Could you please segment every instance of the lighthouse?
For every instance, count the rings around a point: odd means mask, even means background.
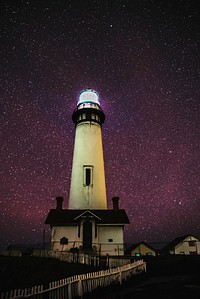
[[[102,141],[102,125],[105,119],[105,115],[100,105],[98,92],[91,89],[86,89],[80,93],[79,99],[77,105],[77,107],[73,113],[72,119],[75,124],[76,128],[73,160],[70,191],[69,204],[69,209],[107,209],[106,189]]]
[[[51,226],[51,247],[52,251],[74,251],[82,253],[88,253],[96,255],[124,255],[124,226],[130,222],[124,209],[119,209],[119,197],[112,197],[113,209],[108,209],[107,204],[102,138],[102,126],[105,120],[105,116],[100,104],[99,96],[97,92],[91,89],[86,89],[81,92],[78,98],[77,104],[72,116],[72,120],[75,125],[75,136],[73,158],[71,176],[69,202],[68,210],[63,208],[63,198],[59,196],[56,199],[56,208],[50,210],[47,216],[45,223]]]

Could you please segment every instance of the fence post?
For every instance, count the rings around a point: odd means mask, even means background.
[[[122,284],[122,273],[120,268],[119,270],[119,282],[121,286]]]
[[[68,299],[72,299],[72,295],[71,282],[69,282],[68,285],[68,290],[67,288],[68,295]]]
[[[144,264],[144,268],[145,274],[147,272],[146,263]]]
[[[82,280],[79,274],[78,279],[79,279],[78,282],[78,287],[77,285],[78,291],[78,297],[79,295],[82,299],[83,293]]]

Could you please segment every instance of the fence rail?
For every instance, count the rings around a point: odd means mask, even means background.
[[[104,287],[114,284],[121,284],[128,279],[143,272],[146,272],[146,264],[142,259],[131,264],[128,264],[121,267],[104,270],[96,272],[73,276],[68,278],[53,282],[50,283],[48,288],[44,289],[43,285],[35,286],[31,288],[25,289],[12,290],[8,292],[1,294],[0,299],[18,299],[22,298],[37,299],[73,299],[78,297],[82,298],[84,294],[90,293],[97,288]]]

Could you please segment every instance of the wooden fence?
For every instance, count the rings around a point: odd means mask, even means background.
[[[130,257],[122,256],[121,257],[117,256],[101,256],[82,253],[72,253],[68,251],[62,251],[42,250],[34,250],[32,254],[34,256],[48,258],[55,258],[61,260],[59,261],[73,262],[77,263],[76,262],[89,265],[100,267],[102,266],[110,268],[115,267],[120,267],[130,263],[132,263],[135,258],[133,256],[132,260]]]
[[[44,289],[42,285],[26,289],[20,290],[22,289],[14,290],[1,294],[0,299],[28,298],[33,299],[72,299],[77,297],[82,298],[84,294],[90,293],[94,290],[101,287],[105,287],[114,284],[121,284],[125,281],[133,276],[141,273],[146,271],[146,264],[142,259],[131,264],[126,265],[121,267],[96,272],[78,275],[57,281],[50,283],[48,289]]]

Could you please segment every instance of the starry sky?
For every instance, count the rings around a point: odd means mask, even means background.
[[[130,225],[125,228],[125,238],[127,242],[133,243],[144,240],[150,242],[171,240],[178,236],[190,233],[200,236],[200,9],[197,1],[157,1],[151,0],[131,1],[127,0],[105,1],[96,0],[78,1],[39,1],[3,1],[1,12],[1,77],[0,100],[0,213],[0,243],[2,247],[12,243],[42,243],[44,227],[48,238],[48,227],[44,225],[48,211],[56,205],[55,196],[64,196],[64,207],[68,208],[68,201],[75,129],[71,117],[76,105],[80,91],[87,88],[92,88],[100,94],[100,102],[106,116],[106,120],[103,126],[103,142],[108,205],[112,207],[111,200],[113,196],[120,196],[120,208],[125,208],[130,220]]]

